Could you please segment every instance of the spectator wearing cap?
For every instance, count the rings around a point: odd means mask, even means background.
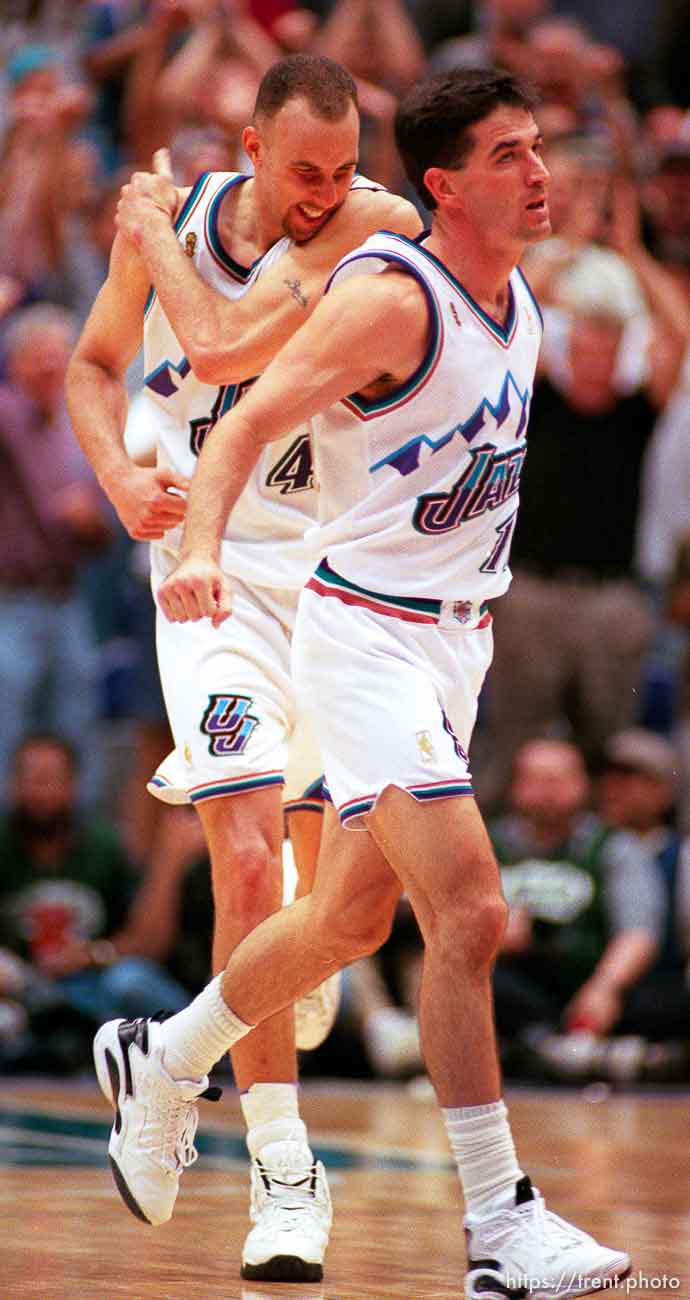
[[[627,998],[620,1027],[625,1033],[635,1033],[652,1040],[673,1038],[690,1041],[690,992],[688,960],[690,953],[690,838],[681,836],[674,828],[673,817],[678,781],[678,757],[673,746],[659,734],[640,728],[634,728],[615,734],[606,746],[604,768],[599,785],[598,810],[610,825],[636,834],[653,854],[664,886],[666,902],[666,916],[662,942],[654,965]]]
[[[513,756],[524,738],[566,719],[589,764],[597,759],[609,734],[637,722],[644,661],[655,629],[654,614],[635,577],[634,558],[642,457],[658,413],[676,386],[690,332],[688,305],[665,270],[644,250],[639,237],[637,195],[629,183],[619,177],[611,187],[610,249],[590,249],[588,268],[581,258],[559,290],[565,340],[560,351],[545,343],[545,368],[535,387],[530,413],[529,448],[520,488],[521,501],[512,551],[515,582],[494,610],[495,655],[484,715],[485,762],[480,747],[474,764],[480,798],[493,807],[505,790]]]

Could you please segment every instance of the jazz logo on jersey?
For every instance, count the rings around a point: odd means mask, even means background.
[[[197,247],[197,236],[195,232],[191,231],[186,235],[184,243],[185,253],[189,258],[193,258]]]
[[[252,698],[239,695],[212,694],[202,720],[200,729],[209,739],[209,753],[218,757],[243,753],[254,730],[260,721],[248,711],[253,703]]]
[[[446,533],[459,527],[464,521],[475,518],[500,506],[518,491],[520,476],[526,452],[525,444],[498,453],[494,444],[486,444],[469,451],[469,464],[449,492],[419,495],[413,518],[413,525],[421,534],[432,535]]]

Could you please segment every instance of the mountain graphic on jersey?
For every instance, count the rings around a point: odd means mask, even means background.
[[[177,364],[167,359],[158,365],[144,380],[145,386],[161,397],[170,397],[179,391],[180,384],[175,381],[174,375],[177,375],[182,382],[192,370],[188,358],[184,357]]]
[[[371,466],[369,472],[373,473],[388,464],[404,476],[416,471],[427,457],[435,454],[459,435],[469,444],[481,433],[490,439],[492,427],[497,430],[504,425],[511,415],[520,410],[514,439],[519,439],[526,428],[531,394],[531,390],[521,391],[509,369],[506,373],[496,402],[485,396],[466,421],[456,424],[452,429],[435,439],[426,434],[418,435]]]

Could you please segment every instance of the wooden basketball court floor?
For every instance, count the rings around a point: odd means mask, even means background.
[[[114,1188],[105,1156],[111,1113],[93,1084],[0,1080],[0,1300],[31,1297],[43,1300],[282,1300],[393,1300],[461,1300],[464,1265],[460,1196],[437,1109],[427,1093],[389,1085],[305,1084],[301,1104],[315,1148],[328,1166],[335,1216],[325,1280],[316,1286],[241,1282],[238,1258],[247,1224],[247,1174],[238,1101],[230,1087],[215,1106],[203,1102],[198,1163],[184,1175],[174,1220],[156,1230],[141,1224],[126,1211]],[[596,1088],[587,1092],[509,1090],[508,1103],[522,1165],[544,1192],[551,1207],[608,1243],[628,1250],[634,1261],[631,1278],[606,1294],[690,1298],[690,1097],[688,1093],[623,1094]]]

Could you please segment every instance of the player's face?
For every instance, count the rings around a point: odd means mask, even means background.
[[[471,129],[474,145],[461,168],[454,172],[465,215],[491,239],[501,243],[526,244],[545,238],[551,231],[547,198],[549,174],[542,158],[542,137],[531,113],[503,104]]]
[[[345,199],[355,170],[359,143],[359,115],[352,103],[341,120],[331,121],[315,116],[305,99],[289,100],[274,118],[264,123],[259,131],[252,127],[247,129],[245,145],[255,166],[257,192],[262,208],[275,223],[276,235],[284,233],[298,242],[306,242],[319,231]]]

